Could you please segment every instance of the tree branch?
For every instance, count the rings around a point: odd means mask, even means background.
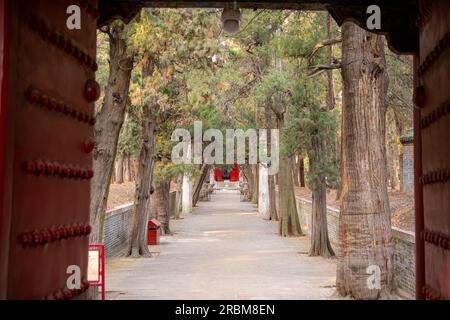
[[[309,67],[308,77],[314,77],[321,74],[326,71],[329,70],[341,69],[342,65],[340,61],[334,61],[330,64],[322,64],[314,66]]]
[[[327,46],[331,46],[335,44],[340,43],[342,42],[342,38],[338,38],[334,39],[327,39],[317,44],[316,45],[311,52],[307,57],[308,61],[308,64],[310,64],[313,58],[320,49],[325,47]]]

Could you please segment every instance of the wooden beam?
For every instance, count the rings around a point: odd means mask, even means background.
[[[381,9],[381,30],[371,30],[371,32],[386,35],[391,49],[398,53],[412,54],[418,52],[418,29],[415,24],[418,14],[418,0],[296,0],[274,1],[249,0],[231,1],[227,0],[199,1],[178,0],[172,1],[127,0],[100,0],[99,4],[100,12],[99,26],[105,25],[112,20],[118,18],[128,22],[144,7],[163,8],[222,8],[235,5],[239,8],[244,9],[298,10],[328,10],[339,25],[348,20],[353,21],[366,30],[366,22],[369,16],[366,11],[369,5],[378,5]]]

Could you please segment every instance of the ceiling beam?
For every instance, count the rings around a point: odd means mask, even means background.
[[[328,10],[339,25],[349,20],[353,21],[363,28],[367,29],[366,22],[369,15],[366,12],[368,6],[377,5],[381,7],[382,20],[381,29],[372,32],[386,35],[390,48],[397,53],[411,54],[417,52],[419,43],[418,39],[419,31],[415,24],[418,12],[418,0],[295,0],[273,1],[250,0],[232,1],[227,0],[201,1],[189,1],[185,0],[167,1],[127,0],[100,0],[99,6],[100,10],[99,27],[115,19],[121,19],[127,22],[131,21],[143,7],[154,8],[223,8],[236,4],[238,8],[249,9],[292,10]]]

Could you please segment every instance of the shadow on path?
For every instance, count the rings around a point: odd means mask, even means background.
[[[151,259],[114,258],[107,261],[106,270],[106,279],[107,299],[174,299],[178,300],[199,299],[322,299],[331,298],[335,291],[336,262],[318,257],[307,257],[310,238],[282,238],[277,235],[278,226],[276,222],[263,221],[252,204],[240,202],[240,195],[234,191],[220,191],[212,196],[211,202],[201,202],[192,214],[179,221],[172,221],[173,236],[163,237],[161,245],[157,249],[160,253]]]

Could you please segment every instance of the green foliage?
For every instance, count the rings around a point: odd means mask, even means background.
[[[204,82],[212,72],[213,66],[212,57],[219,52],[219,46],[218,35],[220,31],[215,11],[197,10],[146,10],[142,11],[139,21],[134,24],[129,43],[131,48],[136,52],[137,60],[137,66],[133,73],[130,96],[131,105],[137,108],[144,105],[151,106],[152,119],[157,122],[156,154],[158,161],[154,173],[156,181],[169,180],[186,170],[190,172],[191,168],[184,166],[175,166],[170,163],[171,151],[176,142],[171,141],[171,135],[174,129],[182,127],[187,128],[193,125],[193,120],[205,118],[210,119],[211,127],[216,127],[221,120],[217,110],[211,106],[212,100],[209,89],[209,84]],[[142,131],[136,130],[125,130],[122,136],[124,144],[129,144],[132,139],[137,142],[142,141]],[[124,128],[135,128],[133,123]]]
[[[339,126],[339,109],[329,111],[326,106],[327,88],[326,78],[322,76],[310,78],[305,75],[310,62],[312,65],[326,63],[328,58],[324,50],[319,50],[309,62],[307,58],[318,43],[326,39],[326,14],[320,13],[285,13],[281,29],[274,32],[275,36],[264,46],[266,50],[264,55],[261,59],[272,56],[270,64],[263,65],[261,80],[252,90],[251,97],[258,105],[269,104],[275,114],[283,115],[285,126],[281,128],[282,142],[280,148],[281,156],[290,156],[297,154],[310,159],[316,151],[318,141],[322,142],[325,150],[316,161],[308,161],[311,167],[308,176],[309,184],[313,185],[319,176],[325,176],[329,187],[336,187],[339,171],[337,157],[332,151],[335,147]]]
[[[389,78],[389,85],[387,99],[388,108],[392,109],[394,112],[397,124],[401,134],[405,134],[412,126],[413,112],[413,106],[411,98],[413,94],[413,82],[412,61],[412,57],[401,56],[395,55],[386,48],[386,56]]]
[[[132,112],[128,111],[119,137],[118,149],[118,153],[121,154],[138,155],[142,144],[142,129],[140,115]],[[129,110],[132,108],[130,106]]]
[[[336,155],[331,153],[332,148],[329,147],[335,144],[339,121],[339,114],[337,110],[327,110],[323,103],[320,104],[320,91],[320,85],[315,81],[311,81],[304,82],[304,85],[298,84],[295,97],[297,101],[291,109],[291,115],[285,129],[283,131],[283,135],[286,147],[291,153],[297,152],[304,157],[309,157],[310,173],[307,175],[310,186],[314,185],[320,176],[326,177],[329,186],[334,187],[338,178],[339,172],[336,162]],[[324,148],[324,152],[316,157],[318,141]]]
[[[326,38],[326,30],[324,27],[326,24],[326,14],[320,13],[305,13],[299,12],[294,14],[290,17],[289,24],[286,25],[286,29],[282,36],[277,39],[277,44],[279,49],[283,54],[285,56],[291,58],[305,58],[309,52],[313,49],[315,45]],[[323,52],[319,52],[316,56],[316,62],[323,62],[325,57]]]
[[[158,184],[158,183],[172,180],[182,174],[187,174],[193,176],[197,176],[201,174],[201,171],[193,165],[175,165],[171,163],[167,162],[158,162],[154,170],[153,179],[153,183]]]

